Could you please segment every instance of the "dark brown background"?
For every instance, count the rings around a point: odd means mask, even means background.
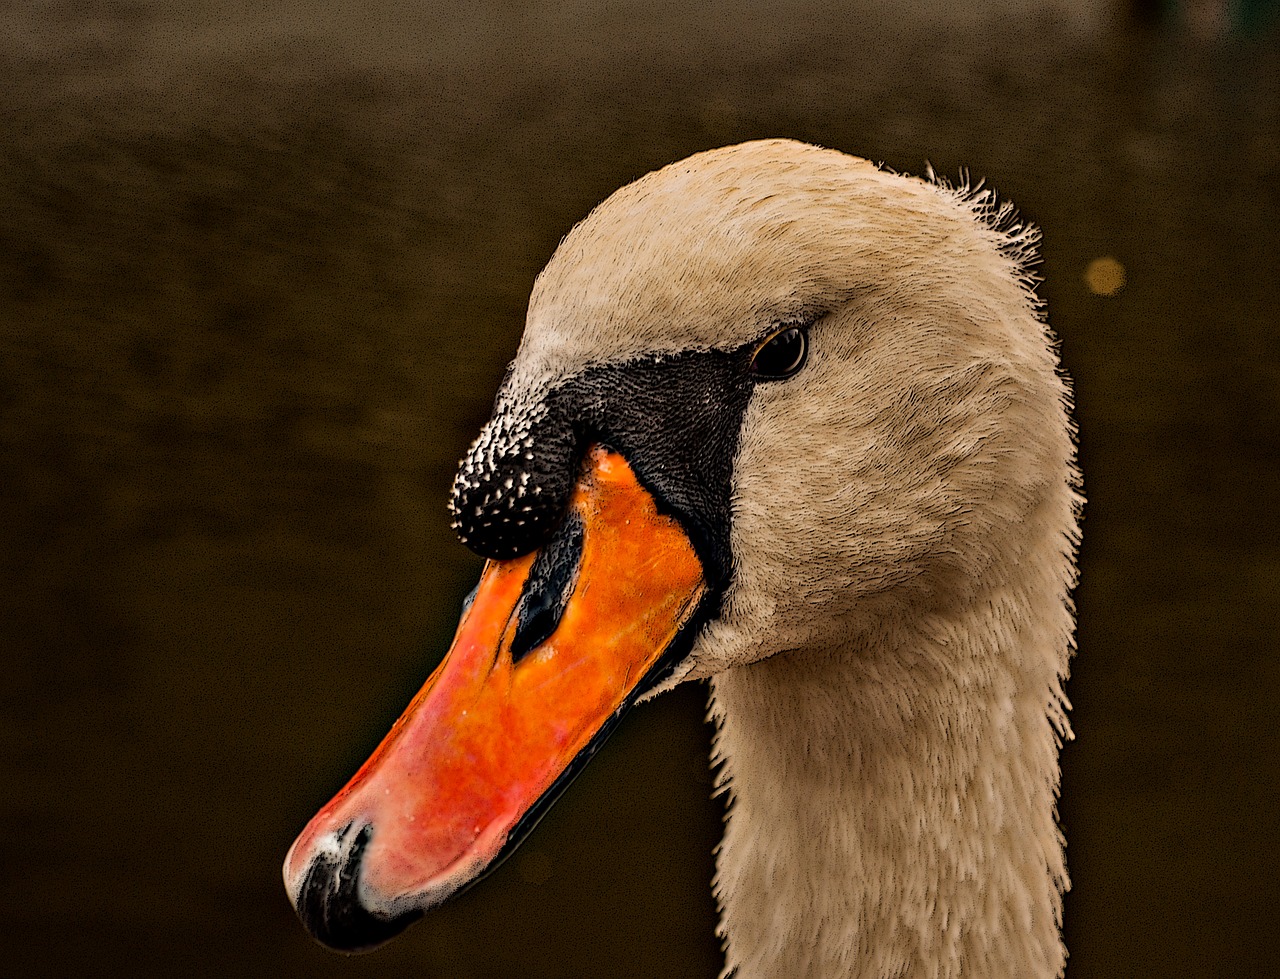
[[[52,0],[6,12],[0,35],[0,735],[0,975],[713,976],[718,966],[708,883],[721,812],[709,799],[702,687],[692,686],[638,711],[516,857],[491,879],[378,954],[346,961],[310,943],[285,901],[278,868],[292,837],[374,746],[443,650],[479,563],[450,538],[443,502],[455,463],[478,428],[518,336],[529,285],[563,233],[617,185],[692,151],[756,136],[790,134],[903,168],[986,177],[1045,229],[1043,292],[1077,388],[1088,496],[1073,714],[1079,739],[1064,751],[1063,816],[1075,885],[1067,904],[1072,977],[1267,975],[1276,905],[1280,566],[1275,449],[1280,439],[1280,196],[1280,56],[1260,13],[1234,30],[1202,3],[1156,27],[1086,3],[985,3],[976,8],[869,0],[852,3],[619,3],[326,4]],[[1123,262],[1129,285],[1113,299],[1090,293],[1082,271],[1101,255]]]

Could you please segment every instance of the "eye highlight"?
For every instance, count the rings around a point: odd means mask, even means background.
[[[750,366],[751,373],[759,380],[781,379],[792,376],[803,367],[807,359],[808,346],[807,335],[804,329],[792,326],[778,331],[761,344],[757,349]]]

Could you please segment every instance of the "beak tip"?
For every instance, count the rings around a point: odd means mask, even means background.
[[[337,951],[351,953],[370,951],[394,937],[422,916],[421,910],[413,909],[387,917],[367,907],[360,895],[360,870],[364,851],[372,835],[372,826],[366,825],[353,833],[354,825],[348,825],[325,839],[324,844],[315,847],[309,863],[302,867],[295,867],[293,850],[285,864],[285,886],[297,914],[308,931],[317,942]]]

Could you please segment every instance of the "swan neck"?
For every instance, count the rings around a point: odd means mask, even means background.
[[[1058,750],[1067,730],[1061,686],[1068,656],[1071,621],[1061,576],[1025,572],[1018,589],[995,585],[960,611],[923,616],[910,627],[835,648],[780,654],[713,678],[710,715],[716,721],[720,784],[730,797],[728,825],[717,859],[716,889],[729,973],[741,979],[783,975],[797,977],[1055,977],[1064,971],[1066,953],[1061,940],[1061,894],[1067,885],[1062,836],[1057,826]]]

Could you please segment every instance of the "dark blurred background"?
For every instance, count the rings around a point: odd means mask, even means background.
[[[1045,230],[1042,290],[1077,390],[1088,498],[1073,697],[1077,740],[1065,749],[1062,814],[1074,884],[1066,905],[1071,977],[1273,975],[1278,877],[1280,510],[1280,245],[1280,61],[1274,2],[852,2],[592,3],[51,0],[8,6],[0,26],[0,479],[0,976],[140,975],[713,977],[720,965],[709,884],[721,810],[709,797],[703,686],[692,685],[638,710],[518,854],[488,881],[375,955],[347,960],[313,946],[287,906],[278,869],[292,837],[366,757],[441,655],[480,563],[451,538],[443,503],[455,463],[481,424],[518,337],[532,279],[568,228],[618,185],[693,151],[764,135],[789,135],[866,156],[899,170],[985,177]]]

